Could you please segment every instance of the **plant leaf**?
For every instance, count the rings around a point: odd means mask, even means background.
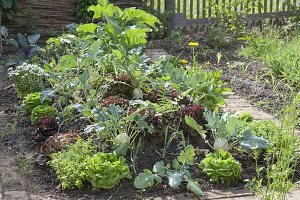
[[[23,47],[27,46],[27,40],[25,36],[23,34],[19,33],[17,35],[20,46]]]
[[[158,161],[158,163],[157,161],[153,167],[153,172],[161,176],[165,175],[166,169],[166,167],[163,161]]]
[[[134,186],[139,189],[144,189],[150,187],[152,187],[154,184],[154,177],[153,173],[149,170],[144,168],[143,173],[139,173],[137,177],[136,177],[134,182]]]
[[[187,185],[186,188],[191,191],[199,197],[200,196],[204,196],[204,194],[200,187],[200,186],[197,182],[189,180]]]
[[[168,173],[169,185],[171,187],[174,189],[177,189],[181,183],[183,179],[184,172],[183,172],[172,171]]]
[[[259,149],[263,149],[267,148],[268,144],[268,141],[261,137],[260,137],[253,135],[251,131],[250,130],[246,130],[244,133],[244,138],[242,142],[241,141],[241,146],[246,149],[250,149],[252,150]]]
[[[98,25],[93,23],[89,23],[87,24],[82,24],[77,27],[76,30],[78,33],[90,33],[94,34],[96,30],[98,27]]]
[[[186,124],[195,130],[199,133],[201,137],[205,139],[206,137],[205,132],[206,134],[206,131],[202,129],[204,128],[194,120],[195,119],[187,115],[185,115],[185,120]]]
[[[33,45],[36,44],[36,43],[40,37],[40,34],[35,34],[31,35],[27,37],[29,44],[29,45]]]
[[[189,164],[189,165],[194,163],[194,158],[196,154],[195,151],[194,147],[192,145],[188,145],[185,149],[181,151],[179,156],[177,158],[180,163],[185,164]]]

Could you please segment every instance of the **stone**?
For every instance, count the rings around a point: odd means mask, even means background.
[[[28,196],[25,190],[21,190],[23,191],[8,191],[4,192],[4,200],[29,200]]]
[[[296,190],[289,192],[287,196],[287,200],[299,200],[300,198],[300,191],[299,190]]]

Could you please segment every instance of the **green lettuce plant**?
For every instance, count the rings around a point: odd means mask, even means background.
[[[55,116],[57,112],[55,108],[51,106],[47,105],[40,105],[36,107],[32,110],[31,116],[31,120],[32,124],[34,124],[40,119],[44,117]]]
[[[51,102],[51,99],[47,98],[42,102],[41,96],[41,92],[34,92],[36,93],[31,93],[27,95],[26,96],[23,101],[23,108],[27,113],[31,113],[33,109],[37,106],[41,105],[42,104],[47,104]]]
[[[218,182],[230,184],[229,183],[239,180],[242,172],[242,168],[241,165],[238,161],[234,159],[230,152],[224,150],[220,150],[213,153],[208,154],[205,159],[201,161],[200,165],[200,169],[210,177],[211,182],[213,182],[218,183]]]
[[[112,188],[119,183],[121,179],[127,178],[131,178],[129,168],[125,162],[125,159],[122,157],[117,157],[116,155],[107,153],[100,153],[96,154],[87,160],[87,178],[95,188],[111,189]]]

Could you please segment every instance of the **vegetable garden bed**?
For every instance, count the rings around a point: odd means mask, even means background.
[[[141,10],[130,8],[123,10],[103,0],[100,5],[89,7],[96,19],[103,19],[98,24],[92,23],[78,25],[57,38],[49,38],[46,46],[24,64],[10,68],[7,73],[15,85],[18,97],[22,101],[21,112],[24,116],[19,118],[16,135],[4,136],[5,145],[14,149],[32,155],[29,160],[37,162],[27,173],[27,179],[33,181],[32,186],[36,189],[48,191],[55,188],[62,191],[57,192],[58,199],[65,195],[69,198],[129,199],[189,192],[197,197],[202,197],[207,190],[229,188],[244,188],[246,184],[254,191],[261,191],[263,185],[267,186],[265,197],[276,197],[286,193],[290,189],[291,181],[297,181],[298,175],[293,177],[298,162],[293,150],[297,149],[298,139],[295,133],[298,114],[299,95],[285,108],[284,117],[279,127],[270,121],[254,122],[250,113],[224,113],[219,107],[225,103],[226,92],[230,91],[222,81],[222,71],[209,69],[210,63],[201,64],[198,60],[199,42],[188,42],[187,47],[189,60],[180,60],[176,57],[160,58],[152,64],[145,52],[148,31],[154,30],[159,22],[157,18]],[[282,185],[276,185],[280,179]],[[284,188],[279,192],[278,187]],[[285,174],[281,176],[283,169]]]

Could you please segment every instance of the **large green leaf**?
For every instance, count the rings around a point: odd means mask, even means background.
[[[13,2],[13,0],[2,0],[1,3],[2,7],[5,9],[12,8]]]
[[[201,137],[205,139],[206,137],[205,133],[207,132],[204,129],[203,131],[203,127],[197,123],[194,119],[194,118],[191,117],[187,115],[185,117],[185,121],[187,125],[196,130],[201,136]]]
[[[267,148],[268,144],[268,141],[261,137],[260,137],[253,135],[251,131],[247,130],[244,133],[244,138],[242,142],[241,141],[241,146],[246,149],[250,149],[252,150],[259,149],[263,149]]]
[[[171,171],[168,173],[169,185],[169,186],[173,188],[173,189],[177,189],[181,183],[183,179],[184,174],[185,173],[181,171],[177,172],[179,171]]]
[[[76,63],[77,59],[75,55],[65,55],[60,58],[59,63],[56,67],[55,70],[60,71],[67,71],[72,69],[76,66],[77,62]]]
[[[78,33],[90,33],[94,34],[96,30],[98,27],[98,25],[93,23],[89,23],[87,24],[82,24],[77,27],[76,30]]]
[[[125,43],[129,46],[131,47],[135,45],[146,44],[147,42],[147,34],[145,33],[149,32],[149,29],[146,28],[142,29],[137,28],[135,29],[127,29],[125,32]]]
[[[153,167],[153,172],[161,176],[165,175],[166,171],[166,167],[163,161],[158,161],[158,163],[157,161]]]
[[[128,8],[124,10],[123,14],[127,19],[128,20],[133,20],[135,23],[140,24],[146,24],[150,26],[155,29],[156,29],[155,23],[160,23],[157,17],[146,12],[146,11],[134,8]]]
[[[186,187],[186,188],[191,191],[198,196],[204,196],[204,194],[200,187],[200,186],[197,182],[193,181],[188,181],[188,183]]]
[[[181,151],[179,156],[177,158],[180,163],[185,164],[189,164],[189,165],[194,163],[195,151],[194,147],[192,145],[188,145],[185,149]]]
[[[150,170],[146,169],[145,170],[144,168],[143,173],[139,173],[137,177],[136,177],[134,182],[134,186],[139,189],[144,189],[150,187],[152,187],[154,185],[154,181],[155,179],[154,175]]]

